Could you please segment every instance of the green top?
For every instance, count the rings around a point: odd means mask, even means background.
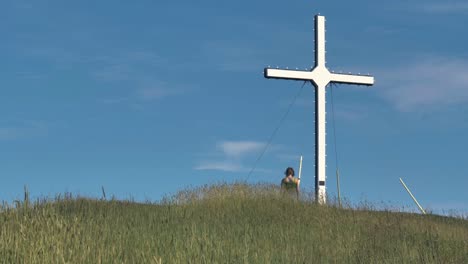
[[[287,182],[284,177],[281,182],[281,188],[283,188],[287,190],[294,189],[296,189],[298,185],[299,180],[296,178],[290,178],[292,179],[288,182]]]

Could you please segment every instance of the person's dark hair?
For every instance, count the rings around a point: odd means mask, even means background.
[[[293,168],[292,167],[288,167],[285,172],[285,176],[289,176],[290,175],[295,176],[295,173]]]

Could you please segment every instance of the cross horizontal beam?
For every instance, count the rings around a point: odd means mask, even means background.
[[[330,80],[331,83],[337,83],[348,84],[361,85],[372,86],[374,83],[374,77],[372,76],[349,74],[331,73]]]
[[[264,78],[281,79],[295,80],[302,81],[313,81],[317,83],[319,79],[325,86],[329,83],[337,83],[346,84],[363,85],[370,86],[374,84],[374,77],[370,76],[352,74],[330,73],[326,68],[318,67],[311,71],[290,70],[286,69],[277,69],[265,68],[264,73]]]
[[[299,80],[310,81],[314,79],[314,75],[313,72],[309,71],[287,70],[281,69],[277,69],[265,68],[264,73],[264,78],[280,79]]]

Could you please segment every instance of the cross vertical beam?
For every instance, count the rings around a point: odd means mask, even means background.
[[[316,15],[315,18],[315,67],[313,71],[317,71],[317,76],[314,80],[315,85],[315,103],[316,101],[315,110],[315,159],[315,191],[316,201],[321,204],[326,204],[326,190],[325,186],[326,176],[326,102],[326,93],[325,88],[329,81],[324,78],[319,77],[330,75],[326,67],[325,33],[325,17]]]
[[[351,74],[342,74],[332,73],[326,68],[325,29],[325,17],[317,15],[315,17],[315,67],[309,71],[275,69],[265,68],[264,73],[265,78],[282,79],[305,81],[309,81],[315,86],[315,138],[316,142],[315,147],[315,193],[316,201],[321,204],[326,204],[326,95],[326,88],[329,83],[334,83],[363,85],[370,86],[374,84],[374,78],[370,76],[366,76]]]
[[[315,85],[315,123],[315,181],[315,191],[316,201],[321,204],[326,204],[326,190],[325,186],[326,176],[326,104],[326,95],[325,86],[319,85]]]
[[[316,16],[315,19],[315,66],[321,66],[325,67],[326,62],[325,59],[325,52],[326,54],[325,47],[325,18],[322,16]]]

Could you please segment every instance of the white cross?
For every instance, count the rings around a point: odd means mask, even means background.
[[[328,84],[333,83],[337,83],[361,85],[365,85],[370,86],[374,84],[374,78],[371,76],[364,76],[360,75],[332,73],[326,68],[325,51],[325,16],[315,15],[315,67],[310,71],[289,70],[265,68],[264,72],[265,78],[285,79],[307,81],[311,81],[315,87],[315,120],[316,118],[315,135],[316,140],[315,149],[315,191],[316,201],[321,204],[326,204],[326,190],[325,186],[326,174],[326,125],[325,90]]]

